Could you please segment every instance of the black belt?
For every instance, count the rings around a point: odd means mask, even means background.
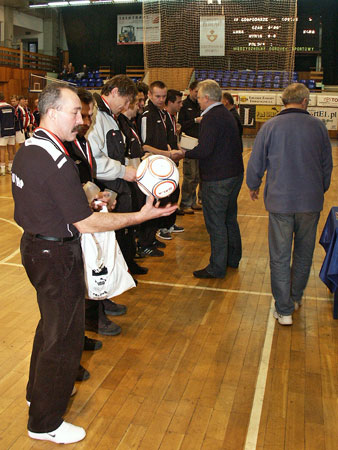
[[[75,240],[79,239],[79,235],[68,237],[62,237],[64,238],[50,236],[46,236],[38,234],[30,234],[31,236],[35,238],[44,240],[49,241],[57,242],[61,242],[61,243]]]

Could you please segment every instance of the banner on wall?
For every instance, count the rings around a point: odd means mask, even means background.
[[[200,56],[225,56],[225,17],[221,15],[222,16],[200,16]]]
[[[308,107],[307,110],[311,115],[320,119],[325,125],[328,130],[334,130],[334,131],[338,130],[338,109],[334,108],[329,108],[321,107],[323,108],[316,106],[318,107]]]
[[[240,104],[252,104],[259,105],[257,104],[268,105],[276,105],[276,94],[263,93],[241,92],[239,94],[239,98]]]
[[[242,125],[246,127],[255,127],[256,123],[256,106],[254,105],[240,105],[239,108],[239,112]]]
[[[143,14],[135,15],[117,15],[117,44],[120,45],[143,44]],[[156,42],[160,42],[160,18],[159,14],[150,14],[146,16],[145,25],[145,34],[147,39],[147,43]]]
[[[256,108],[256,115],[255,113],[256,122],[265,122],[275,116],[281,111],[281,107],[279,106],[275,106],[257,105]]]
[[[318,94],[317,97],[317,105],[320,106],[338,107],[338,95],[326,95]]]

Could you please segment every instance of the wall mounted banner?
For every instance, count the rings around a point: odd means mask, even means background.
[[[281,110],[281,106],[275,106],[257,105],[256,108],[256,115],[255,113],[256,122],[265,122],[267,121],[278,114]]]
[[[256,115],[256,106],[252,105],[240,105],[239,108],[239,112],[241,121],[244,127],[255,127],[256,123],[255,117]]]
[[[260,104],[265,105],[276,105],[276,94],[262,93],[244,92],[240,92],[239,95],[239,100],[240,104],[256,105]]]
[[[318,118],[325,124],[327,129],[330,130],[337,130],[338,128],[338,109],[334,108],[309,107],[307,110],[311,115]]]
[[[200,16],[200,56],[225,56],[225,16]]]
[[[317,96],[317,105],[320,106],[338,107],[338,95],[337,95],[331,94],[333,95],[327,94],[325,95],[319,94]]]
[[[121,45],[142,44],[144,39],[143,32],[143,14],[137,15],[117,15],[117,44]],[[160,18],[159,14],[147,14],[145,21],[145,34],[147,43],[154,42],[160,42]]]

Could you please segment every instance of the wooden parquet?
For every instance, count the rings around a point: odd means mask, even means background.
[[[243,241],[243,257],[238,271],[230,268],[224,280],[197,280],[192,275],[192,271],[204,267],[209,259],[209,241],[201,212],[178,218],[177,224],[185,226],[185,232],[176,235],[167,245],[164,258],[146,258],[141,264],[150,268],[147,275],[138,277],[139,285],[116,300],[128,306],[128,315],[114,318],[124,331],[117,337],[102,337],[103,349],[96,352],[84,352],[82,363],[91,373],[90,380],[77,384],[78,393],[70,400],[66,420],[86,428],[86,440],[66,448],[94,450],[136,449],[149,450],[254,450],[337,450],[338,443],[338,322],[332,319],[332,298],[318,276],[324,255],[323,249],[317,243],[311,273],[302,308],[294,314],[293,327],[281,327],[271,319],[271,300],[267,232],[267,217],[262,198],[252,203],[244,184],[239,199],[239,220]],[[10,176],[0,177],[0,280],[1,298],[0,321],[0,450],[53,449],[55,444],[30,440],[26,431],[28,408],[24,399],[32,341],[39,315],[34,292],[21,265],[18,250],[21,232],[13,220],[13,203],[10,191]],[[318,229],[319,236],[331,206],[337,205],[337,178],[338,144],[335,140],[333,150],[335,168]],[[248,161],[250,150],[247,142],[243,160]]]

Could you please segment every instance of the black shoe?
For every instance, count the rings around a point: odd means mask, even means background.
[[[143,275],[148,273],[148,268],[140,266],[134,261],[133,261],[128,264],[128,266],[129,270],[132,275],[136,275],[135,274],[139,275]]]
[[[154,242],[153,240],[152,246],[154,246],[158,248],[166,248],[166,244],[165,243],[160,241],[155,238]]]
[[[104,299],[106,300],[102,300],[102,302],[104,309],[104,313],[108,315],[114,316],[118,316],[126,314],[127,310],[127,306],[120,304],[118,304],[108,299]]]
[[[238,269],[239,265],[240,264],[229,264],[228,262],[227,266],[234,269]]]
[[[76,379],[76,381],[84,381],[90,378],[90,373],[81,365],[80,364],[78,371]]]
[[[222,277],[217,277],[213,275],[212,275],[204,268],[205,269],[198,270],[193,272],[193,275],[197,278],[207,279],[218,278],[224,278]]]
[[[178,208],[176,211],[176,214],[180,216],[181,216],[185,215],[184,211],[182,209]]]
[[[140,255],[143,255],[140,257],[160,257],[164,256],[164,252],[163,252],[155,247],[140,247],[139,250],[138,249]]]
[[[89,351],[93,351],[98,350],[102,348],[102,342],[99,340],[93,339],[86,336],[84,338],[84,350]]]
[[[104,321],[100,321],[93,319],[86,319],[85,324],[85,329],[88,331],[92,331],[102,335],[105,335],[112,336],[118,335],[122,332],[121,327],[107,319]]]

